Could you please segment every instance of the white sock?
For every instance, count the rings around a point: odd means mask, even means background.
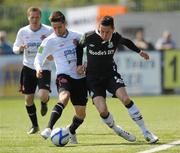
[[[104,119],[104,118],[101,117],[103,122],[109,126],[110,128],[114,128],[115,124],[115,122],[112,115],[109,113],[108,117]]]
[[[144,122],[143,118],[139,110],[134,103],[129,109],[128,107],[128,112],[131,117],[136,123],[140,128],[143,134],[144,133],[147,131],[148,131],[148,130],[145,125]]]

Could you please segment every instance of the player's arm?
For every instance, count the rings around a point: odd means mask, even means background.
[[[45,43],[41,42],[43,43],[39,46],[38,51],[35,58],[34,63],[36,70],[36,75],[39,79],[40,78],[42,77],[42,73],[44,62],[45,61],[47,57],[51,55],[51,50],[46,43],[46,46]]]
[[[54,59],[52,55],[50,55],[46,58],[50,61],[53,61]]]
[[[134,51],[138,53],[140,53],[138,54],[146,60],[148,60],[150,58],[148,53],[145,51],[141,50],[130,40],[126,38],[122,37],[121,38],[121,44],[125,45],[125,46]]]
[[[19,54],[24,52],[24,51],[27,47],[26,43],[25,45],[23,40],[22,37],[22,33],[20,30],[17,34],[17,36],[14,44],[13,45],[13,51],[15,54]]]
[[[83,50],[85,43],[85,35],[83,35],[80,40],[78,44],[77,42],[76,55],[77,53],[77,73],[80,74],[85,74],[86,68],[84,64],[83,66],[83,54],[84,50]]]

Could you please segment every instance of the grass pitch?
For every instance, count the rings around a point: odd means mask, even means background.
[[[50,139],[46,140],[41,138],[40,134],[31,135],[27,135],[26,132],[31,125],[24,106],[24,101],[23,97],[19,98],[4,99],[0,99],[0,153],[135,153],[153,148],[173,141],[180,140],[180,96],[157,96],[153,97],[132,97],[138,107],[143,115],[146,124],[149,129],[159,137],[159,143],[152,145],[147,143],[144,139],[139,129],[129,116],[125,107],[116,99],[108,98],[107,102],[110,111],[113,115],[117,124],[121,125],[126,130],[133,134],[137,137],[137,141],[133,143],[124,140],[118,136],[102,122],[90,98],[87,107],[87,116],[84,122],[77,131],[77,136],[79,143],[76,145],[68,144],[64,147],[56,147],[51,143]],[[52,108],[56,102],[56,98],[54,98],[49,101],[48,107],[49,106],[48,114],[44,117],[40,116],[40,103],[38,99],[35,101],[37,109],[38,119],[41,130],[45,128],[48,122]],[[74,113],[74,110],[70,102],[63,113],[61,118],[56,123],[55,127],[65,127],[70,124]],[[158,153],[180,153],[180,144],[167,150],[161,151]]]

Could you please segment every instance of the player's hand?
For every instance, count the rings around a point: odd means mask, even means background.
[[[36,77],[38,78],[42,78],[43,74],[42,75],[42,70],[37,70],[36,73]]]
[[[86,67],[83,65],[78,65],[76,70],[78,74],[83,75],[84,75],[86,71]]]
[[[50,61],[52,61],[54,59],[52,55],[50,55],[46,58]]]
[[[139,54],[141,54],[139,55],[145,59],[145,60],[149,60],[150,58],[148,53],[144,51],[141,50]]]
[[[24,51],[27,47],[28,46],[24,44],[19,47],[19,52],[21,53],[25,52]]]

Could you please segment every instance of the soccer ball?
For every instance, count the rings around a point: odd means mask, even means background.
[[[69,134],[69,130],[66,128],[56,128],[52,130],[51,134],[50,138],[51,136],[51,139],[52,143],[56,145],[56,146],[60,146],[60,147],[64,146],[68,143],[70,138]]]

